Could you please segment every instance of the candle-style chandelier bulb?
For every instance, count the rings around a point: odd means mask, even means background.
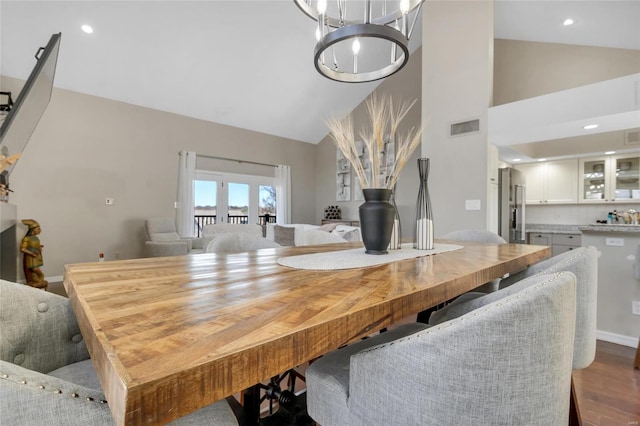
[[[326,0],[318,0],[317,7],[318,14],[323,15],[326,13],[327,5],[327,4]]]
[[[409,12],[410,8],[410,1],[408,0],[401,0],[400,3],[400,10],[403,15],[405,15]]]
[[[353,42],[352,47],[352,51],[354,55],[358,55],[361,46],[358,38],[356,38]]]

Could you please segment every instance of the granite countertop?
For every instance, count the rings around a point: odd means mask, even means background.
[[[579,226],[579,230],[583,232],[620,232],[633,233],[640,232],[640,225],[613,224],[590,224],[583,226]]]
[[[580,225],[572,225],[550,224],[526,224],[525,228],[527,233],[537,233],[556,234],[560,234],[579,235],[581,232]]]

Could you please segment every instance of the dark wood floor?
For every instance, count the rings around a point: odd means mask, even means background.
[[[636,350],[632,348],[601,341],[598,341],[595,361],[588,367],[582,370],[575,371],[573,375],[580,412],[584,426],[627,426],[640,424],[640,370],[632,368]]]

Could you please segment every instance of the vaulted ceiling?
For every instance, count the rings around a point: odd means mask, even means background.
[[[290,1],[24,1],[2,0],[0,4],[0,71],[3,75],[25,79],[34,65],[33,55],[39,46],[43,46],[52,33],[62,32],[62,42],[55,83],[57,87],[311,143],[318,143],[327,133],[323,120],[327,115],[351,111],[380,83],[349,84],[333,82],[319,75],[313,66],[314,24]],[[500,38],[640,49],[640,1],[496,1],[495,37]],[[411,43],[411,50],[419,48],[421,32],[418,27]],[[84,23],[94,27],[94,34],[86,34],[79,29]],[[570,28],[562,26],[562,21],[570,16],[577,22]]]

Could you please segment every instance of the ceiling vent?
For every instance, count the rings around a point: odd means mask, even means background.
[[[466,121],[465,122],[455,123],[451,124],[450,131],[450,136],[457,136],[465,134],[479,132],[480,128],[479,127],[479,118],[474,120]]]
[[[625,133],[625,142],[624,140],[625,145],[640,145],[640,129],[636,129],[632,130],[627,130]]]

